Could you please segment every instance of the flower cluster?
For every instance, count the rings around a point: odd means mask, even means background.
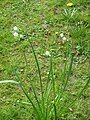
[[[68,41],[66,37],[65,37],[63,33],[61,33],[60,36],[62,38],[62,42],[65,43],[67,41]]]
[[[13,32],[12,32],[14,37],[18,37],[19,35],[19,30],[17,26],[14,26],[13,28]]]
[[[15,38],[18,37],[21,39],[24,39],[24,35],[22,34],[20,34],[19,28],[16,26],[14,26],[13,29],[12,34],[13,32],[13,35]]]

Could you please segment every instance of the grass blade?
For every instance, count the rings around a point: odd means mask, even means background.
[[[73,58],[74,56],[72,52],[71,57],[69,68],[67,74],[66,82],[65,82],[63,91],[65,91],[69,78],[71,73],[73,62]]]
[[[18,75],[16,71],[14,69],[14,73],[16,77],[16,79],[19,83],[19,85],[25,95],[33,107],[34,111],[35,111],[38,118],[38,120],[41,120],[39,113],[35,105],[34,106],[34,102],[33,102],[28,94],[24,88],[24,85],[23,85],[21,80]]]
[[[36,94],[36,92],[33,84],[32,81],[30,81],[32,89],[33,89],[34,97],[35,98],[39,108],[39,110],[41,113],[42,115],[42,110],[40,104],[40,103]],[[24,58],[26,66],[28,69],[28,65],[27,58],[24,50]],[[30,79],[30,78],[29,77],[29,79]]]
[[[55,102],[55,95],[56,97],[55,90],[55,80],[53,75],[53,71],[52,58],[52,53],[51,56],[50,60],[51,68],[51,75],[53,87],[53,93],[54,97],[53,100],[54,98],[53,103],[54,101],[53,105],[54,109],[55,120],[57,120],[57,115]]]
[[[12,80],[2,80],[1,79],[0,84],[6,83],[10,83],[19,84],[19,82]]]
[[[30,40],[28,39],[29,42],[32,49],[32,50],[35,60],[37,66],[39,78],[40,82],[40,86],[41,90],[42,100],[43,112],[44,113],[45,113],[44,101],[43,90],[42,81],[41,77],[41,73],[38,61],[35,51],[32,44]],[[44,114],[43,114],[43,115],[44,115]]]

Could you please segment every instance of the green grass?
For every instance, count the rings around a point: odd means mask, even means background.
[[[89,105],[90,97],[90,91],[89,82],[90,78],[89,67],[90,37],[89,38],[90,25],[89,8],[90,4],[89,0],[72,0],[74,6],[70,7],[67,7],[67,2],[63,0],[40,0],[42,1],[36,0],[24,0],[27,2],[23,2],[23,0],[4,0],[0,2],[0,62],[0,80],[16,80],[20,82],[21,88],[14,84],[10,83],[4,84],[0,84],[0,120],[34,120],[32,119],[41,120],[74,120],[90,120],[90,103]],[[17,26],[22,34],[29,34],[29,39],[21,40],[18,38],[14,38],[12,31],[14,26]],[[68,40],[67,42],[63,43],[60,34],[63,33]],[[46,51],[50,51],[51,57],[47,57],[44,55]],[[38,114],[34,108],[34,106],[38,110]],[[30,101],[32,101],[34,105],[32,106]],[[22,84],[24,87],[24,94],[23,91]],[[74,14],[71,13],[75,10]]]

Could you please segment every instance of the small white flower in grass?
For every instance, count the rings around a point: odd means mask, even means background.
[[[65,36],[64,35],[62,32],[60,35],[61,38]]]
[[[20,38],[23,39],[24,37],[24,35],[20,34]]]
[[[19,30],[17,26],[15,26],[14,25],[13,30],[18,32]]]
[[[65,41],[68,39],[65,37],[63,37],[62,40]]]
[[[14,37],[18,37],[18,33],[17,32],[13,32]]]
[[[50,57],[51,56],[49,51],[46,51],[45,54],[45,56],[49,56]]]

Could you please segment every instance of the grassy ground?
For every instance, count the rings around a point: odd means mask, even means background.
[[[46,83],[50,65],[49,61],[49,57],[45,57],[44,55],[47,50],[52,52],[53,60],[53,64],[54,74],[56,86],[56,91],[59,91],[59,87],[61,86],[62,82],[62,75],[64,68],[64,64],[66,60],[69,65],[69,58],[71,54],[71,49],[74,54],[74,58],[73,65],[70,78],[67,86],[67,90],[64,94],[61,100],[62,102],[58,104],[57,108],[58,110],[57,115],[59,120],[90,120],[90,106],[89,102],[90,98],[90,90],[88,85],[87,88],[83,93],[81,97],[77,99],[74,105],[67,108],[68,109],[64,108],[68,106],[69,102],[73,101],[77,94],[83,87],[89,78],[89,52],[90,46],[89,35],[90,27],[89,23],[90,21],[89,12],[89,8],[90,4],[89,0],[72,0],[73,6],[71,7],[67,6],[68,1],[62,0],[22,0],[4,0],[0,2],[0,80],[9,80],[16,79],[12,69],[18,69],[18,73],[22,81],[25,85],[26,90],[33,100],[33,94],[31,86],[31,80],[34,84],[35,88],[37,92],[38,97],[40,97],[40,88],[38,74],[33,54],[30,46],[28,40],[21,40],[13,37],[12,30],[15,25],[20,29],[21,33],[29,34],[32,41],[33,46],[35,50],[39,61],[41,72],[43,84],[43,88],[45,91],[45,85]],[[34,120],[34,115],[33,110],[31,105],[29,106],[21,103],[24,101],[27,101],[27,99],[20,88],[18,86],[11,84],[2,84],[0,87],[0,120]],[[62,38],[59,36],[62,32],[68,40],[64,43],[62,42]],[[26,57],[28,66],[26,67],[25,59]],[[67,45],[69,45],[68,52],[67,51]],[[53,117],[49,119],[54,119]],[[66,70],[67,73],[67,67]],[[75,9],[75,14],[74,12]]]

